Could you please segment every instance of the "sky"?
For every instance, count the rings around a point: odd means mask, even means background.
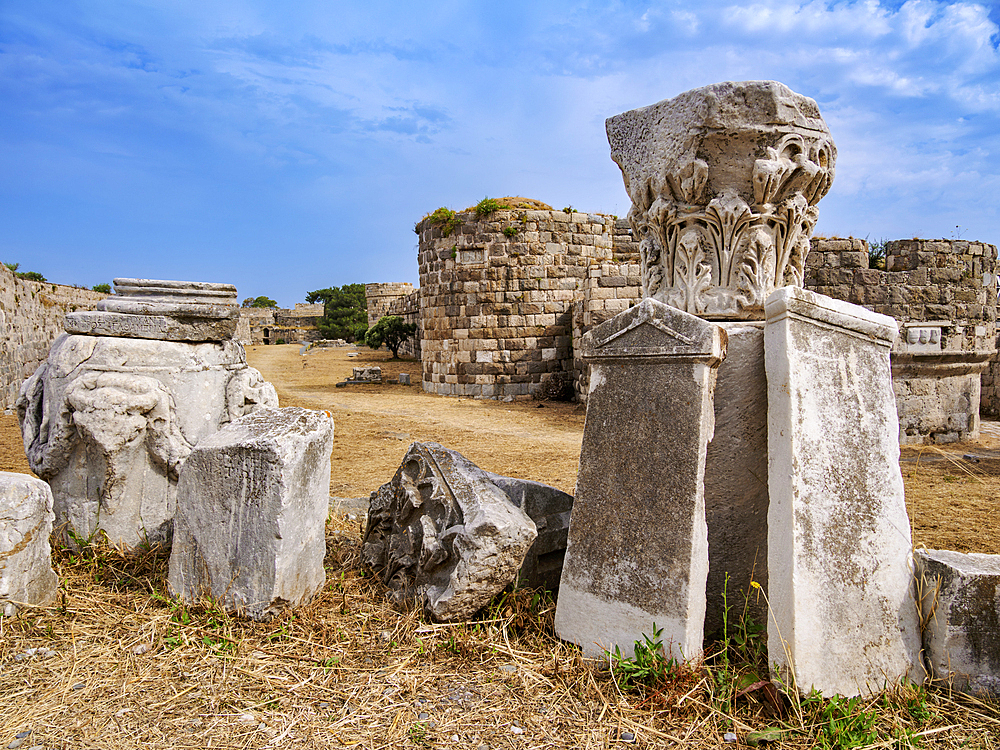
[[[838,148],[836,179],[821,205],[816,234],[891,239],[915,237],[976,239],[1000,245],[1000,0],[984,3],[935,0],[630,2],[399,0],[213,0],[0,0],[0,260],[42,274],[50,281],[89,287],[121,276],[234,283],[241,297],[267,295],[289,308],[313,290],[350,283],[418,281],[416,222],[441,205],[461,211],[488,196],[520,195],[585,211],[626,215],[630,204],[606,140],[604,119],[720,80],[776,80],[817,101]]]

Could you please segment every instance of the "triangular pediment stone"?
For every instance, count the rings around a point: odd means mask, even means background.
[[[582,348],[584,358],[652,357],[688,357],[700,359],[724,359],[726,347],[726,333],[721,327],[651,298],[646,298],[635,306],[594,328],[584,336]]]

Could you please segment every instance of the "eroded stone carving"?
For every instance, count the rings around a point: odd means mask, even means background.
[[[837,150],[815,102],[774,81],[722,82],[690,91],[669,100],[614,116],[606,122],[612,157],[620,167],[632,204],[628,218],[640,242],[643,277],[643,294],[695,315],[720,319],[763,319],[763,302],[776,287],[801,284],[809,240],[818,215],[817,203],[830,190]]]
[[[515,578],[537,534],[536,526],[527,513],[512,502],[506,493],[490,480],[489,475],[457,453],[434,443],[413,443],[392,481],[372,493],[362,552],[364,564],[377,570],[397,601],[417,599],[429,615],[440,621],[453,621],[471,617]]]
[[[139,289],[134,299],[108,301],[106,308],[141,308],[131,319],[152,315],[170,319],[170,330],[214,332],[220,337],[211,341],[165,340],[155,330],[148,339],[135,335],[142,330],[132,327],[126,337],[99,335],[62,335],[52,346],[47,360],[22,386],[17,406],[28,462],[35,474],[49,482],[53,492],[57,530],[67,542],[88,538],[101,529],[112,543],[133,547],[143,542],[166,543],[170,538],[179,468],[200,439],[231,421],[264,406],[278,406],[274,388],[246,363],[243,348],[216,327],[200,328],[200,313],[215,315],[210,320],[227,320],[226,306],[217,301],[236,297],[228,285],[198,285],[187,291],[184,282],[139,282],[125,289]],[[116,309],[96,315],[127,315]],[[177,292],[177,300],[165,298],[172,289]]]

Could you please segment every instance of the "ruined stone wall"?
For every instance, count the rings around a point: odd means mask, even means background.
[[[900,438],[902,443],[946,442],[975,437],[978,433],[979,413],[995,414],[997,409],[996,321],[997,311],[996,247],[985,243],[956,240],[899,240],[888,243],[885,271],[868,268],[868,245],[863,239],[814,239],[806,263],[805,286],[813,291],[861,305],[897,319],[901,332],[892,351],[893,379],[900,421]],[[980,372],[987,387],[981,399]]]
[[[380,318],[388,314],[389,307],[398,301],[408,296],[414,292],[414,286],[409,283],[371,283],[365,285],[365,293],[368,318],[368,327],[372,327]]]
[[[417,289],[402,297],[395,298],[386,308],[385,315],[399,316],[403,318],[404,323],[416,325],[417,329],[415,334],[401,345],[398,352],[401,357],[412,357],[417,360],[421,359],[421,341],[423,334],[423,328],[421,318],[421,291]]]
[[[241,308],[234,339],[246,346],[259,345],[272,342],[270,334],[275,324],[275,308]]]
[[[569,382],[572,377],[573,302],[582,298],[590,266],[612,262],[614,218],[606,215],[539,210],[502,210],[480,220],[472,213],[457,214],[457,225],[450,229],[426,219],[417,224],[421,297],[423,387],[431,393],[491,398],[524,398],[539,390],[544,382],[555,377]]]
[[[589,367],[579,356],[582,338],[590,329],[638,303],[642,299],[641,270],[637,248],[633,256],[626,248],[620,255],[618,242],[621,235],[615,235],[614,256],[628,259],[620,262],[607,262],[590,266],[584,282],[582,295],[573,305],[573,382],[576,399],[585,403],[589,387]]]
[[[4,410],[13,409],[22,382],[45,361],[52,343],[63,331],[63,319],[68,312],[93,309],[97,302],[109,295],[74,287],[19,279],[7,268],[0,264],[0,331],[3,337],[3,344],[0,348],[0,401]]]

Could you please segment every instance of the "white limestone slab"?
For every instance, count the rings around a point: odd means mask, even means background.
[[[268,619],[283,608],[307,602],[322,586],[325,579],[323,564],[334,426],[328,413],[294,407],[281,409],[262,409],[240,418],[196,444],[180,473],[168,582],[171,593],[190,603],[208,596],[227,608],[256,620]]]
[[[921,612],[925,626],[923,644],[927,660],[935,679],[947,680],[952,687],[986,698],[1000,699],[1000,555],[992,555],[941,550],[917,550],[916,557],[921,597]]]
[[[921,683],[919,624],[913,598],[911,540],[899,463],[898,424],[890,374],[889,351],[898,330],[893,319],[850,304],[790,286],[778,290],[766,301],[765,358],[768,386],[768,473],[770,504],[768,516],[768,585],[771,613],[768,626],[768,652],[779,678],[806,693],[813,687],[825,695],[868,695],[905,677]]]
[[[0,472],[0,615],[13,616],[22,605],[44,605],[54,599],[59,581],[52,568],[49,539],[54,518],[52,493],[45,482],[25,474]]]

